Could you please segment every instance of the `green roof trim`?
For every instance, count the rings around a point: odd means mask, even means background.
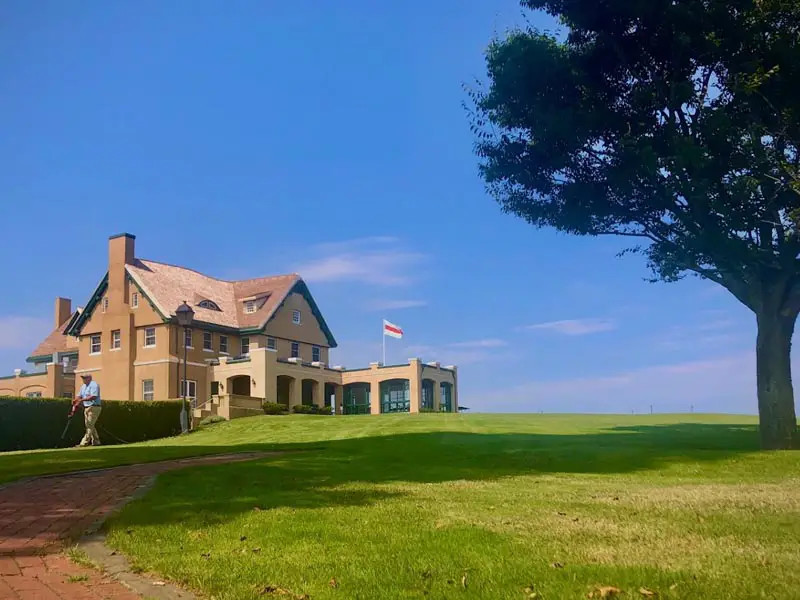
[[[31,356],[26,358],[26,362],[32,363],[36,364],[44,362],[51,362],[52,360],[53,354],[48,354],[46,355],[39,355]],[[56,353],[59,358],[77,356],[79,355],[79,349],[69,349],[71,350],[60,351]]]
[[[312,313],[317,320],[327,340],[329,348],[336,348],[338,345],[330,329],[324,319],[318,306],[312,296],[308,287],[302,279],[296,282],[286,295],[267,321],[262,327],[258,328],[258,332],[264,332],[268,324],[275,316],[292,293],[297,293],[301,294],[311,308]]]
[[[70,335],[75,337],[79,336],[82,328],[93,312],[103,295],[108,286],[108,273],[106,273],[98,285],[95,289],[86,306],[79,316],[65,331],[65,335]]]
[[[164,315],[162,312],[140,285],[131,275],[130,273],[126,271],[126,277],[129,283],[133,284],[139,294],[141,294],[151,307],[161,318],[164,323],[171,322],[174,318],[169,315]],[[120,235],[126,235],[125,233]]]

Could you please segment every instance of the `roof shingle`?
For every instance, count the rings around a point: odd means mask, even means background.
[[[128,273],[161,312],[166,316],[173,316],[176,308],[185,301],[190,302],[194,311],[196,320],[216,325],[238,329],[263,326],[298,281],[302,281],[298,274],[293,274],[259,278],[233,282],[216,279],[186,268],[144,259],[137,259],[127,266]],[[267,301],[252,314],[245,313],[243,299],[257,295],[268,295]],[[211,300],[219,307],[219,311],[198,306],[199,302],[204,299]]]

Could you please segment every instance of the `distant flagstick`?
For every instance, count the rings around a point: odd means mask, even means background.
[[[383,333],[382,337],[383,359],[382,365],[386,365],[386,338],[387,336],[399,339],[402,339],[403,335],[403,329],[385,319],[383,319]]]

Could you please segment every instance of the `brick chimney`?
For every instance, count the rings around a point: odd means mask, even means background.
[[[128,284],[125,265],[133,263],[135,254],[135,236],[128,233],[122,233],[109,237],[108,288],[108,296],[114,307],[118,309],[120,305],[129,303]]]
[[[57,297],[55,301],[55,327],[56,329],[60,327],[68,320],[72,313],[71,303],[71,299],[67,298]]]

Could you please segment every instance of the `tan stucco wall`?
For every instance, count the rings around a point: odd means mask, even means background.
[[[283,304],[277,311],[266,327],[265,331],[267,335],[284,340],[293,340],[309,346],[309,362],[310,360],[310,347],[313,345],[328,348],[328,341],[317,320],[314,316],[309,305],[301,294],[293,293],[286,298]],[[292,322],[293,310],[299,310],[301,314],[301,322],[298,326]],[[283,356],[279,348],[279,356]]]
[[[0,395],[25,397],[28,393],[39,392],[43,398],[51,398],[72,397],[74,393],[74,376],[70,374],[64,374],[61,364],[46,364],[46,372],[21,374],[0,379]]]

